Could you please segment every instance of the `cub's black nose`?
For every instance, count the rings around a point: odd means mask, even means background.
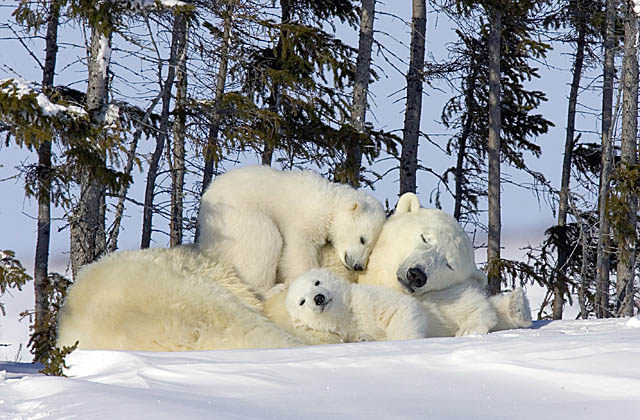
[[[314,301],[317,306],[322,305],[325,301],[325,296],[322,294],[318,294],[314,296]]]
[[[354,267],[353,267],[355,271],[363,271],[363,268],[361,264],[355,264]]]
[[[421,287],[425,285],[427,281],[427,277],[423,270],[417,267],[412,267],[408,269],[406,276],[407,280],[410,286],[417,288]]]

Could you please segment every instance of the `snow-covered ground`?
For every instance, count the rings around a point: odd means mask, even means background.
[[[173,353],[98,351],[76,351],[70,355],[68,378],[47,377],[37,373],[37,367],[27,363],[0,361],[0,419],[76,418],[81,419],[447,419],[636,419],[640,410],[640,315],[634,318],[601,320],[538,322],[531,329],[510,331],[481,336],[331,345],[292,349],[217,351]]]

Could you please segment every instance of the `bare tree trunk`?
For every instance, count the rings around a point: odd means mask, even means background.
[[[404,122],[402,148],[400,167],[400,195],[409,192],[416,192],[416,175],[418,163],[417,157],[422,105],[423,79],[426,32],[426,0],[412,0],[412,22],[409,69],[406,77],[407,81],[407,98]]]
[[[628,168],[637,163],[637,142],[638,128],[637,124],[638,108],[638,49],[637,45],[638,29],[638,17],[627,2],[624,29],[624,54],[622,79],[623,87],[622,132],[621,145],[621,165]],[[633,304],[636,251],[637,236],[623,235],[618,244],[619,254],[617,269],[616,292],[616,316],[634,316]],[[629,197],[627,222],[629,227],[636,231],[637,213],[637,196]]]
[[[216,79],[215,92],[215,102],[210,120],[207,144],[204,151],[204,156],[205,162],[202,182],[201,195],[204,193],[212,181],[218,160],[218,140],[220,128],[220,118],[221,104],[223,99],[228,71],[229,53],[229,49],[231,41],[231,31],[233,23],[233,16],[234,10],[233,1],[228,1],[224,17],[222,43],[220,53],[220,63]],[[196,225],[195,240],[197,242],[200,234],[199,225]],[[270,163],[271,157],[268,158]]]
[[[363,0],[361,10],[361,19],[359,37],[359,45],[356,69],[355,83],[353,93],[353,102],[351,112],[351,124],[357,132],[364,133],[366,119],[368,90],[370,75],[372,47],[373,41],[373,30],[375,14],[375,0]],[[347,151],[344,166],[344,175],[340,181],[347,182],[354,187],[359,188],[362,156],[362,150],[360,142],[353,142]]]
[[[278,115],[280,107],[282,94],[281,90],[282,86],[277,82],[273,81],[272,91],[269,100],[269,109],[276,115]],[[290,24],[291,22],[292,7],[291,0],[280,0],[281,10],[281,24]],[[261,154],[261,163],[264,165],[270,166],[273,159],[274,145],[269,143],[265,143],[264,148]],[[289,35],[288,31],[283,27],[281,27],[279,40],[276,48],[279,52],[276,53],[277,60],[282,60],[282,51]],[[279,133],[274,133],[274,137],[278,138],[280,137]],[[276,63],[276,68],[279,69],[281,63]]]
[[[146,111],[142,119],[138,124],[132,140],[127,155],[127,161],[124,168],[123,173],[130,177],[135,161],[137,146],[143,131],[143,127],[147,124],[153,110],[163,95],[164,89],[152,102]],[[114,252],[118,247],[118,238],[120,230],[121,222],[124,213],[125,201],[130,184],[122,184],[118,193],[118,201],[114,213],[114,221],[111,228],[107,248],[107,252]]]
[[[49,141],[44,141],[38,148],[37,190],[38,208],[37,236],[36,243],[34,271],[35,317],[34,330],[39,332],[49,309],[47,302],[48,266],[50,239],[51,217],[51,175],[52,167],[51,152],[53,139]],[[57,41],[57,34],[59,23],[60,4],[56,1],[50,1],[49,6],[49,12],[47,24],[45,59],[42,82],[42,88],[46,95],[53,86],[58,48]]]
[[[580,286],[578,292],[578,296],[580,311],[580,315],[582,319],[588,319],[587,300],[586,294],[588,274],[587,261],[586,255],[588,248],[585,226],[584,221],[581,219],[578,220],[580,231],[580,236],[583,256],[582,260],[580,282]]]
[[[609,316],[609,311],[610,237],[610,223],[606,211],[606,201],[610,185],[610,178],[612,162],[612,119],[614,70],[615,26],[617,0],[607,0],[606,13],[606,31],[604,44],[605,54],[603,85],[602,118],[602,164],[599,193],[599,232],[597,254],[597,265],[596,286],[595,305],[596,317],[603,318]]]
[[[464,162],[466,158],[466,150],[467,140],[471,132],[473,121],[473,117],[475,109],[475,105],[473,97],[479,68],[475,65],[466,79],[465,99],[466,119],[464,120],[462,132],[458,140],[458,146],[455,173],[455,180],[454,217],[456,220],[460,221],[462,210],[464,170]]]
[[[578,34],[568,108],[567,124],[560,191],[559,196],[558,226],[566,227],[568,211],[568,202],[571,174],[572,153],[575,145],[575,123],[577,102],[584,60],[584,54],[586,43],[586,23],[584,19],[584,11],[580,8],[584,6],[578,5],[577,16],[578,22],[577,26]],[[566,232],[562,230],[563,238],[562,245],[558,245],[557,266],[556,264],[557,273],[554,280],[554,299],[552,305],[552,319],[562,319],[564,300],[563,296],[566,290],[566,274],[569,249],[564,245],[568,245],[566,239]]]
[[[179,29],[185,33],[180,35],[182,41],[177,66],[176,86],[177,84],[175,113],[173,151],[173,164],[171,172],[172,177],[171,200],[170,239],[170,246],[176,246],[182,244],[183,240],[183,202],[185,167],[185,150],[186,116],[187,84],[187,46],[188,28],[185,20],[184,26]]]
[[[153,207],[155,184],[160,160],[168,133],[169,121],[169,112],[171,97],[171,90],[174,83],[177,61],[182,42],[181,35],[187,32],[180,28],[184,28],[186,18],[180,14],[175,17],[172,32],[172,39],[167,73],[162,100],[162,108],[159,132],[156,141],[156,146],[151,158],[147,175],[145,191],[141,245],[141,249],[150,247],[152,229]]]
[[[80,181],[80,194],[79,201],[70,219],[70,239],[72,274],[74,279],[80,267],[94,261],[105,251],[106,245],[105,220],[105,187],[91,175],[91,171],[82,171],[79,177]],[[92,27],[88,68],[88,83],[86,99],[88,109],[93,120],[98,123],[103,122],[105,117],[107,94],[107,71],[110,59],[111,34],[104,34]]]
[[[489,14],[490,29],[489,40],[489,122],[488,145],[488,245],[487,250],[488,272],[488,292],[492,295],[498,294],[501,288],[500,265],[501,222],[500,159],[501,106],[500,93],[501,85],[500,81],[501,73],[500,65],[501,51],[502,11],[497,7],[491,7]]]
[[[214,169],[217,160],[216,151],[220,127],[220,105],[223,99],[227,75],[229,56],[229,48],[231,40],[231,31],[233,20],[233,2],[228,2],[224,17],[222,43],[220,53],[220,63],[216,79],[214,107],[209,127],[209,133],[204,155],[205,155],[205,163],[203,177],[201,195],[206,189],[213,179]]]

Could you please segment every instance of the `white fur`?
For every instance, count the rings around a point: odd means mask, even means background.
[[[239,279],[230,266],[214,262],[191,245],[167,249],[152,249],[118,252],[107,256],[81,269],[75,282],[69,290],[60,314],[57,346],[71,345],[77,341],[82,349],[112,349],[169,351],[300,346],[303,342],[276,326],[262,314],[262,304],[253,291]]]
[[[203,195],[198,222],[200,229],[199,246],[216,260],[233,264],[241,279],[263,295],[276,284],[276,272],[286,284],[302,273],[319,266],[319,250],[328,242],[332,243],[337,256],[344,265],[351,269],[365,269],[370,253],[385,220],[384,210],[379,202],[366,193],[341,184],[332,183],[312,171],[278,171],[268,167],[250,166],[232,170],[217,177]]]
[[[485,291],[487,280],[483,272],[476,267],[473,249],[470,239],[454,218],[439,210],[422,208],[415,194],[407,193],[400,198],[395,213],[386,222],[371,254],[368,269],[358,276],[358,283],[385,286],[410,294],[420,300],[426,309],[432,325],[429,336],[443,336],[464,335],[472,333],[485,333],[502,329],[526,327],[532,324],[528,301],[522,289],[489,299]],[[415,283],[415,272],[424,274],[427,282],[423,285]]]
[[[414,339],[426,337],[429,329],[426,313],[418,301],[411,297],[386,288],[374,286],[366,286],[350,283],[338,277],[325,269],[314,269],[293,280],[287,293],[285,305],[292,323],[296,327],[335,334],[347,342],[357,341]]]

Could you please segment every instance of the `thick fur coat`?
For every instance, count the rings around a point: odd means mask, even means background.
[[[293,281],[288,289],[285,304],[290,320],[295,328],[304,329],[333,334],[339,337],[345,342],[414,339],[427,337],[429,329],[429,324],[426,313],[419,301],[399,292],[383,287],[361,285],[347,282],[325,269],[314,269],[304,274]]]
[[[368,269],[358,275],[357,283],[384,286],[403,292],[420,300],[426,309],[431,323],[429,336],[443,336],[466,335],[472,333],[486,333],[503,329],[528,327],[532,323],[528,301],[522,289],[489,298],[485,291],[487,280],[483,272],[476,267],[473,249],[470,239],[454,218],[439,210],[422,208],[415,194],[407,193],[400,198],[395,212],[385,223],[371,256]]]
[[[81,269],[74,284],[70,287],[59,316],[58,346],[71,345],[77,341],[82,349],[109,349],[171,351],[221,349],[287,347],[303,345],[302,341],[279,328],[262,314],[263,304],[249,287],[239,279],[230,265],[214,262],[191,245],[167,249],[148,249],[113,253]]]
[[[333,183],[310,171],[280,171],[260,166],[249,166],[235,169],[217,177],[203,195],[198,221],[200,230],[199,247],[210,255],[214,260],[228,263],[235,267],[240,278],[260,294],[264,294],[274,286],[278,277],[285,283],[313,268],[319,267],[319,250],[328,242],[332,243],[336,256],[345,267],[356,271],[365,270],[370,253],[385,220],[384,210],[378,201],[366,193],[341,184]]]

